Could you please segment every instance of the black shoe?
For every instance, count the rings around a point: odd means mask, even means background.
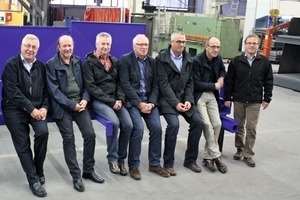
[[[96,172],[93,172],[89,173],[83,173],[82,177],[86,179],[88,179],[94,182],[99,183],[104,183],[104,179],[96,174],[94,173]]]
[[[210,171],[214,172],[218,169],[214,166],[214,161],[212,160],[207,159],[203,159],[202,163],[204,163],[202,164],[210,170]]]
[[[117,163],[109,163],[109,167],[110,171],[114,174],[119,174],[120,173],[120,169]]]
[[[199,173],[201,172],[201,168],[197,165],[197,163],[188,164],[184,163],[183,165],[188,168],[194,172]]]
[[[85,188],[83,184],[81,179],[76,179],[78,180],[74,180],[73,183],[74,189],[78,191],[78,192],[82,192],[86,189]]]
[[[33,184],[28,185],[30,186],[29,187],[33,194],[39,197],[44,197],[48,194],[47,193],[43,187],[42,186],[40,182],[37,182]]]
[[[223,162],[221,158],[220,157],[215,159],[214,160],[214,161],[218,169],[221,173],[226,173],[227,171],[227,167]]]
[[[39,178],[42,185],[45,184],[45,176],[42,176],[40,177]]]
[[[127,174],[127,171],[125,167],[125,164],[120,164],[118,165],[120,170],[120,175],[125,176],[127,176],[128,172]]]

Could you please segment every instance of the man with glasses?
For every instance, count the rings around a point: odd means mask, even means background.
[[[46,79],[46,71],[45,66],[41,61],[36,58],[37,53],[40,45],[39,40],[35,35],[28,34],[22,39],[21,49],[21,53],[9,59],[6,64],[2,76],[3,89],[2,98],[2,109],[7,128],[9,129],[15,149],[19,158],[24,171],[26,174],[29,186],[33,194],[39,197],[43,197],[48,195],[42,185],[45,183],[45,179],[43,167],[46,156],[48,137],[48,130],[46,118],[48,107],[48,97]],[[34,152],[32,154],[30,138],[30,129],[29,124],[35,133],[34,136]]]
[[[259,54],[258,50],[259,48],[260,40],[258,36],[253,34],[251,34],[246,37],[244,42],[245,46],[245,51],[242,55],[237,56],[230,62],[227,75],[225,79],[225,92],[224,94],[225,106],[230,107],[232,101],[234,104],[234,117],[237,121],[238,127],[235,137],[235,146],[237,150],[236,154],[233,156],[234,160],[240,160],[243,158],[247,165],[254,168],[256,164],[253,159],[254,153],[253,149],[256,138],[256,129],[260,112],[260,107],[264,110],[268,107],[271,100],[273,87],[273,73],[271,64],[269,59]]]
[[[149,130],[149,147],[148,151],[149,167],[149,171],[157,174],[163,177],[170,177],[169,173],[161,167],[160,163],[161,153],[162,130],[159,113],[157,106],[158,91],[157,76],[154,58],[147,55],[148,52],[149,42],[148,38],[142,34],[137,34],[133,40],[133,51],[122,56],[119,61],[119,73],[121,86],[126,96],[125,106],[129,111],[133,124],[133,130],[130,137],[128,159],[129,173],[132,178],[136,180],[141,180],[141,175],[139,169],[140,163],[141,145],[143,137],[144,129],[142,118],[143,118]]]
[[[213,172],[214,172],[218,169],[220,172],[225,173],[227,172],[227,167],[222,161],[221,157],[221,153],[219,149],[218,140],[222,124],[221,123],[218,106],[219,96],[219,92],[223,85],[224,78],[226,73],[222,58],[219,54],[221,48],[221,44],[219,39],[215,37],[210,37],[206,42],[205,46],[205,50],[197,55],[193,59],[194,88],[194,96],[198,111],[200,115],[204,125],[203,133],[206,140],[203,156],[203,165]],[[215,163],[217,167],[216,170]]]
[[[192,67],[193,63],[190,54],[185,50],[186,38],[185,34],[180,32],[176,32],[171,34],[171,43],[168,48],[162,50],[156,58],[156,62],[159,82],[160,95],[159,96],[159,106],[160,112],[164,117],[167,123],[166,134],[165,132],[164,162],[164,168],[169,172],[171,176],[175,176],[177,174],[174,166],[176,141],[179,129],[179,120],[178,115],[181,114],[190,125],[188,134],[187,149],[185,155],[184,166],[197,173],[201,172],[201,168],[196,163],[198,157],[199,141],[201,136],[203,124],[199,114],[196,109],[194,102],[193,92],[194,88],[193,80]]]

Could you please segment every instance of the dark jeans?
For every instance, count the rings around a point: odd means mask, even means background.
[[[23,169],[26,174],[29,185],[40,181],[38,177],[44,176],[43,166],[46,156],[48,137],[48,129],[46,120],[38,121],[34,119],[26,112],[22,110],[3,110],[4,117],[6,125],[10,132],[14,146],[21,163]],[[30,130],[29,123],[31,126],[35,133],[34,136],[34,157],[31,149],[30,134],[29,136]]]
[[[118,162],[123,164],[127,156],[127,151],[129,139],[130,138],[133,127],[132,121],[130,117],[129,113],[125,107],[124,106],[119,110],[113,110],[111,107],[104,103],[100,101],[96,100],[94,100],[92,104],[93,110],[96,114],[97,115],[102,117],[112,122],[113,124],[113,131],[112,136],[108,136],[106,137],[107,149],[108,154],[107,157],[109,163],[116,163]],[[120,128],[120,132],[119,141],[118,138],[119,127]]]
[[[187,150],[186,150],[184,163],[187,164],[195,164],[198,157],[199,146],[199,142],[202,132],[202,128],[203,124],[198,112],[196,112],[191,116],[189,117],[185,115],[182,115],[189,124],[190,125],[189,129],[187,145]],[[174,166],[174,162],[175,158],[174,159],[175,150],[179,128],[179,120],[177,115],[173,114],[165,114],[163,115],[167,123],[167,126],[165,136],[165,140],[164,157],[163,155],[164,161],[164,167],[169,168]]]
[[[95,149],[95,134],[90,115],[89,110],[85,110],[81,112],[69,111],[64,111],[64,115],[62,119],[58,120],[55,120],[63,139],[64,156],[72,177],[74,181],[81,178],[81,172],[77,161],[76,154],[75,143],[75,139],[73,127],[73,120],[75,121],[79,128],[81,132],[84,141],[83,146],[83,173],[90,173],[94,171],[93,167],[95,163],[94,157]]]
[[[128,108],[133,124],[133,129],[132,134],[130,138],[129,147],[128,162],[129,168],[135,169],[139,167],[140,165],[141,144],[143,139],[144,127],[142,117],[146,124],[149,131],[149,141],[148,154],[149,166],[156,166],[160,165],[161,152],[162,126],[161,128],[160,116],[157,108],[153,109],[150,114],[144,114],[140,112],[140,110],[135,107],[130,107],[132,108]]]

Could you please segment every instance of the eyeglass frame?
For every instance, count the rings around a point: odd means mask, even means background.
[[[221,46],[212,46],[207,44],[207,46],[214,50],[220,50],[221,48]]]
[[[33,50],[37,50],[40,48],[38,46],[29,44],[22,44],[26,49],[30,49],[31,48]]]

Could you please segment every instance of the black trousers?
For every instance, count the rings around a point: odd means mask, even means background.
[[[74,181],[81,178],[81,171],[78,164],[76,156],[75,139],[73,127],[73,120],[77,124],[79,128],[83,138],[84,143],[83,144],[83,172],[90,173],[94,171],[94,166],[95,162],[94,158],[95,148],[95,138],[96,138],[91,119],[89,111],[87,110],[81,112],[69,111],[65,111],[63,118],[59,120],[55,120],[60,132],[62,136],[63,142],[64,156],[71,175]]]
[[[23,169],[26,174],[29,185],[40,181],[38,177],[44,176],[44,172],[43,167],[46,156],[48,137],[49,134],[46,120],[42,121],[38,121],[34,119],[26,112],[22,110],[12,109],[14,110],[3,110],[4,120],[5,118],[6,125],[10,132],[14,146],[21,163]],[[31,149],[30,130],[29,124],[31,125],[34,132],[34,157]]]

